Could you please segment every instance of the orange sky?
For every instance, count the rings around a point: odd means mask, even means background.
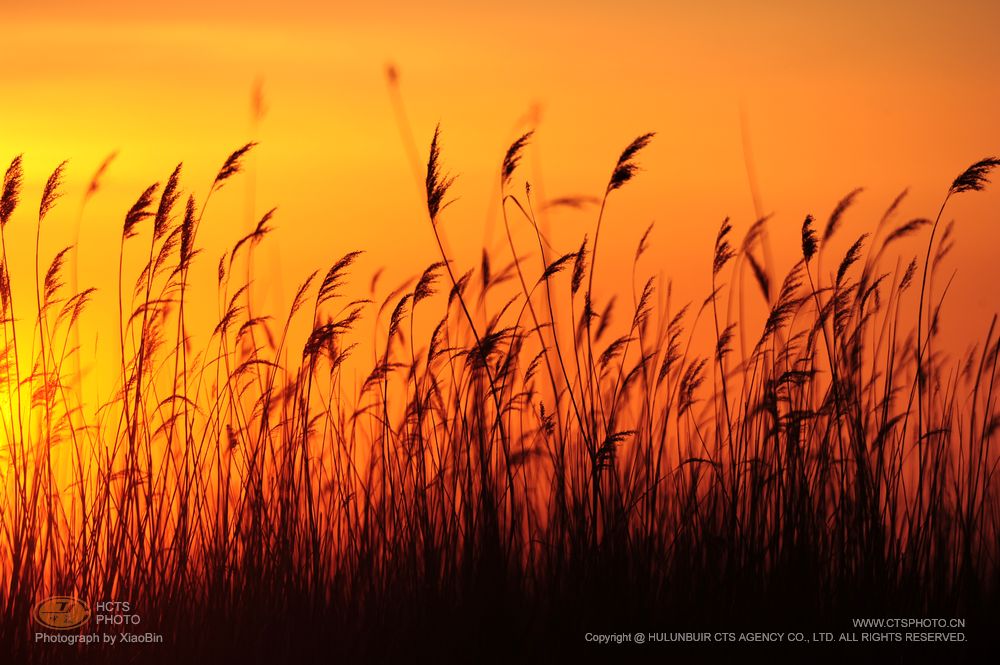
[[[481,7],[468,1],[322,3],[180,0],[164,4],[44,0],[0,8],[0,38],[5,54],[0,80],[0,161],[26,153],[27,203],[8,229],[13,246],[30,247],[38,191],[53,166],[68,157],[67,194],[42,233],[46,256],[66,243],[86,181],[108,151],[121,152],[84,222],[81,283],[104,287],[98,307],[113,304],[112,264],[124,211],[147,184],[167,177],[178,160],[186,162],[185,186],[202,196],[224,156],[250,138],[249,93],[254,79],[263,78],[268,108],[252,165],[257,213],[278,205],[278,230],[260,256],[279,271],[270,296],[287,304],[294,287],[311,269],[322,268],[351,248],[368,249],[361,274],[387,263],[394,283],[437,258],[384,82],[385,63],[398,64],[406,106],[424,158],[435,123],[442,123],[445,169],[460,175],[443,222],[456,253],[471,267],[484,243],[496,250],[500,241],[491,204],[499,160],[529,110],[538,104],[542,121],[523,174],[550,196],[601,193],[618,152],[635,136],[651,129],[659,134],[641,160],[645,170],[610,205],[599,272],[613,276],[615,262],[628,261],[647,223],[657,221],[645,270],[673,275],[689,298],[707,294],[713,238],[723,217],[731,216],[740,235],[755,217],[744,162],[740,109],[746,114],[763,208],[775,214],[771,232],[782,271],[790,265],[804,214],[824,219],[841,196],[858,185],[867,187],[837,241],[836,255],[872,224],[903,187],[912,190],[900,217],[933,216],[950,181],[971,162],[1000,150],[1000,45],[995,38],[1000,6],[990,2],[688,2],[510,1]],[[982,336],[1000,300],[995,291],[999,188],[955,200],[949,215],[960,220],[951,306],[963,314],[959,333]],[[247,179],[230,185],[212,203],[201,240],[206,247],[200,279],[214,290],[214,264],[246,224]],[[594,212],[554,214],[553,236],[560,251],[575,250],[583,233],[593,233]],[[11,257],[11,273],[29,278],[32,258],[28,252]]]

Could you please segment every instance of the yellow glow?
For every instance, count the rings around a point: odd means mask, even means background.
[[[806,212],[823,219],[843,194],[858,186],[867,187],[829,251],[836,256],[861,232],[870,229],[900,190],[911,188],[900,217],[930,216],[954,174],[1000,145],[994,110],[1000,105],[1000,48],[989,32],[1000,20],[996,3],[776,3],[750,8],[744,2],[676,3],[511,3],[485,8],[454,1],[318,7],[313,3],[208,3],[184,0],[156,9],[120,0],[90,3],[42,2],[7,9],[0,36],[12,58],[0,80],[0,161],[26,152],[26,203],[35,201],[51,167],[69,157],[65,196],[42,231],[42,257],[49,257],[67,242],[86,183],[107,152],[121,150],[102,190],[86,208],[79,246],[80,284],[99,286],[93,306],[104,322],[117,319],[114,266],[123,213],[148,183],[164,180],[177,162],[185,162],[183,186],[202,200],[223,157],[250,139],[260,140],[245,177],[214,196],[198,240],[204,249],[193,282],[211,288],[217,260],[264,210],[277,205],[276,231],[257,256],[273,276],[257,295],[283,307],[302,278],[352,248],[369,249],[362,270],[388,267],[384,284],[397,283],[435,259],[435,250],[387,89],[383,69],[389,61],[399,66],[402,97],[422,161],[435,124],[442,123],[444,165],[459,177],[442,226],[460,263],[475,266],[482,246],[505,252],[497,221],[496,176],[501,155],[534,107],[541,121],[523,173],[543,197],[600,194],[614,160],[630,138],[652,129],[659,134],[643,158],[644,173],[610,204],[599,270],[610,276],[630,260],[642,229],[656,220],[646,268],[674,278],[678,299],[704,297],[712,240],[721,220],[728,215],[742,234],[756,217],[746,170],[744,139],[751,148],[761,213],[774,213],[770,234],[778,272],[795,257],[797,228]],[[994,293],[979,286],[993,274],[991,251],[999,193],[992,191],[951,208],[959,224],[953,265],[960,266],[948,299],[983,331],[997,303]],[[594,228],[596,210],[551,212],[548,221],[554,246],[569,252]],[[114,330],[85,320],[83,347],[114,356]],[[31,247],[35,229],[27,203],[7,228],[12,247]],[[263,79],[268,111],[257,129],[251,123],[249,96],[256,79]],[[12,276],[30,274],[34,256],[23,251],[10,258]],[[15,296],[30,303],[31,280],[15,280]],[[518,241],[529,240],[527,225],[514,223]],[[218,309],[210,296],[204,318],[213,321]],[[968,337],[946,328],[961,348]],[[611,279],[602,288],[628,290]]]

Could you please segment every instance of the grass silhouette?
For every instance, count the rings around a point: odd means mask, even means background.
[[[0,204],[3,358],[4,432],[0,649],[15,662],[372,662],[621,656],[583,643],[586,631],[781,629],[834,630],[856,616],[957,616],[983,631],[999,617],[997,453],[1000,331],[994,319],[976,352],[955,360],[933,351],[942,296],[933,300],[934,269],[946,248],[935,236],[941,218],[888,225],[902,195],[873,231],[854,242],[830,275],[823,272],[824,250],[858,191],[843,198],[818,237],[811,216],[802,225],[802,257],[785,275],[770,274],[756,258],[766,218],[752,225],[740,243],[729,220],[721,225],[709,263],[713,291],[702,301],[676,307],[653,278],[634,290],[632,310],[620,323],[593,292],[603,211],[638,172],[638,158],[653,134],[632,140],[613,167],[592,235],[574,251],[558,254],[539,228],[530,186],[515,194],[518,161],[533,135],[518,137],[500,161],[501,206],[510,256],[484,254],[478,278],[448,255],[438,228],[453,180],[444,173],[441,132],[434,130],[425,177],[427,220],[440,252],[424,271],[380,301],[347,297],[358,252],[350,252],[309,277],[277,319],[252,311],[252,254],[272,229],[273,210],[217,262],[218,321],[202,349],[192,346],[185,310],[204,288],[187,280],[211,194],[240,173],[250,143],[226,159],[203,201],[183,198],[179,165],[165,183],[147,188],[124,216],[119,256],[118,387],[94,412],[84,410],[75,331],[93,290],[66,293],[63,249],[42,274],[38,240],[60,191],[62,165],[49,178],[37,216],[34,339],[18,338],[4,230],[18,204],[23,176],[20,156],[6,170]],[[31,613],[38,600],[53,595],[132,601],[147,627],[166,636],[163,645],[54,647],[34,644]],[[747,265],[769,311],[760,331],[731,316]],[[926,256],[890,270],[883,266],[886,247],[931,225]],[[343,374],[364,324],[377,336],[366,380],[356,387]],[[982,189],[998,160],[986,158],[956,178],[946,197]],[[517,247],[510,227],[513,222],[531,225],[537,247]],[[696,355],[701,318],[710,318],[711,353]],[[146,259],[138,276],[126,277],[124,256],[135,251]],[[300,349],[290,333],[299,318],[310,325]],[[648,229],[634,254],[633,284],[650,235]],[[22,367],[26,342],[34,357]]]

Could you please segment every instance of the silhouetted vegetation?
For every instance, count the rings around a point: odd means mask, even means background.
[[[563,659],[570,653],[619,661],[627,652],[598,651],[582,639],[586,631],[781,629],[836,630],[854,616],[952,616],[968,618],[972,640],[999,617],[997,453],[1000,331],[995,322],[968,356],[953,359],[935,349],[942,295],[934,293],[935,269],[948,249],[934,220],[891,221],[901,199],[840,258],[824,253],[858,191],[845,196],[818,237],[811,216],[802,224],[802,257],[784,274],[773,274],[756,258],[766,218],[750,225],[742,242],[726,219],[704,264],[714,290],[699,302],[675,304],[668,285],[638,277],[650,234],[642,235],[632,268],[632,305],[623,319],[594,292],[595,276],[626,273],[597,262],[603,214],[633,177],[652,133],[633,140],[612,169],[590,241],[559,253],[541,232],[530,187],[516,191],[518,162],[532,135],[517,139],[498,164],[508,255],[484,252],[479,271],[461,269],[437,234],[453,181],[444,170],[441,133],[435,129],[426,170],[426,223],[441,250],[423,272],[388,294],[347,297],[359,253],[349,251],[300,285],[288,312],[264,314],[254,309],[253,252],[272,230],[273,210],[217,261],[218,324],[193,346],[185,309],[209,288],[187,278],[212,194],[237,175],[251,143],[227,158],[203,201],[183,197],[180,165],[163,186],[146,188],[124,218],[119,257],[118,386],[112,398],[94,410],[81,409],[82,384],[73,332],[93,290],[68,293],[63,281],[66,248],[43,269],[37,239],[60,192],[61,165],[48,181],[37,217],[34,338],[25,340],[11,290],[4,230],[19,202],[23,166],[17,157],[4,175],[0,214],[3,363],[3,475],[0,652],[4,662],[296,662],[411,662]],[[53,594],[132,601],[142,614],[144,627],[165,634],[164,645],[53,647],[33,644],[31,611],[36,601]],[[885,267],[885,248],[930,225],[926,256]],[[998,161],[987,158],[957,177],[946,197],[981,189]],[[769,309],[762,328],[753,331],[726,302],[759,297]],[[346,362],[367,362],[367,379],[357,386],[343,374]],[[349,357],[368,330],[374,338],[371,362]],[[139,275],[126,275],[122,256],[138,252],[145,258]],[[513,223],[533,228],[534,246],[516,246]],[[290,332],[299,318],[310,323],[301,346]],[[747,269],[759,293],[740,288]],[[712,351],[697,355],[707,334]],[[668,660],[670,649],[647,652]]]

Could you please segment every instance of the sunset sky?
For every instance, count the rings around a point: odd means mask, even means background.
[[[98,305],[110,307],[122,215],[146,185],[166,179],[176,162],[185,162],[185,187],[202,197],[226,154],[252,138],[260,141],[247,177],[227,186],[208,209],[200,279],[214,290],[214,263],[248,225],[248,212],[278,206],[277,232],[260,252],[273,302],[285,305],[302,277],[356,247],[370,252],[358,269],[365,275],[386,264],[393,284],[438,258],[386,85],[385,67],[393,62],[422,161],[436,122],[442,124],[444,168],[459,176],[442,226],[462,263],[474,266],[482,246],[501,250],[496,201],[496,174],[503,152],[532,116],[541,120],[522,173],[545,196],[600,195],[620,149],[643,131],[659,133],[641,160],[644,170],[609,206],[599,275],[616,276],[615,265],[629,261],[644,227],[656,221],[645,272],[672,275],[689,298],[707,294],[713,238],[723,217],[730,216],[740,237],[755,217],[743,147],[751,146],[762,211],[775,214],[771,232],[780,273],[790,267],[805,213],[824,220],[840,197],[858,185],[866,188],[831,251],[837,259],[860,232],[870,229],[902,188],[911,188],[898,220],[934,215],[951,180],[973,161],[1000,151],[1000,44],[995,38],[1000,6],[990,2],[726,2],[511,1],[486,5],[456,1],[339,3],[179,0],[155,7],[123,0],[92,2],[42,0],[30,3],[4,2],[0,32],[5,58],[0,80],[0,161],[25,152],[27,202],[8,229],[10,243],[25,250],[11,257],[11,273],[29,277],[37,196],[52,167],[69,158],[66,195],[43,230],[43,254],[49,256],[70,241],[83,189],[105,154],[121,151],[86,214],[80,247],[81,282],[106,288]],[[951,305],[964,314],[960,332],[982,337],[1000,300],[994,290],[1000,201],[999,188],[955,200],[947,214],[960,222],[951,266],[961,268],[952,288]],[[574,250],[585,232],[592,235],[596,209],[552,214],[553,241],[561,252]],[[250,94],[255,80],[262,80],[267,111],[256,134],[251,133]]]

